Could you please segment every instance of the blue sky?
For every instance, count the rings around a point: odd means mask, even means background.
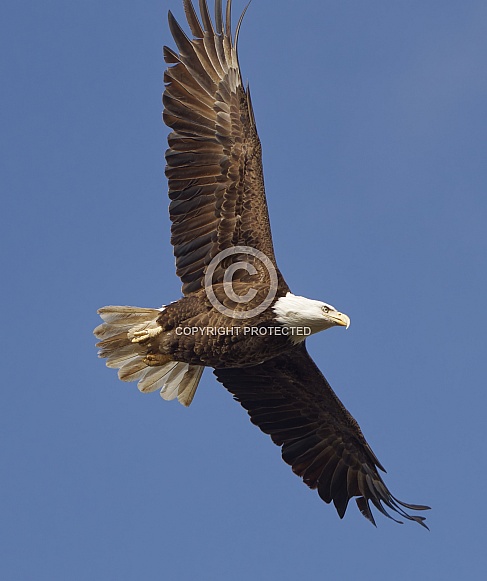
[[[483,579],[485,574],[486,388],[486,193],[487,4],[482,1],[252,1],[239,39],[243,76],[250,81],[264,157],[265,178],[275,245],[280,267],[294,292],[329,302],[352,317],[350,330],[334,329],[308,340],[308,348],[387,469],[386,483],[400,500],[430,504],[429,533],[411,523],[400,526],[377,515],[377,530],[351,504],[343,521],[293,474],[269,439],[250,423],[244,411],[206,370],[191,409],[138,392],[134,384],[124,384],[96,358],[92,330],[98,323],[96,309],[109,303],[157,307],[181,296],[169,239],[164,158],[167,131],[161,121],[162,44],[171,44],[166,16],[169,7],[181,21],[184,13],[178,0],[47,2],[5,2],[0,13],[1,72],[2,288],[3,401],[2,405],[0,571],[7,580],[117,579],[233,580],[356,579]],[[235,17],[245,4],[235,1]]]

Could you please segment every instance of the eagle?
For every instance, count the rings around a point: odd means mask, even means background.
[[[231,25],[231,0],[227,0],[224,12],[221,0],[215,0],[215,16],[212,22],[206,0],[199,0],[200,18],[191,0],[182,0],[192,39],[187,36],[170,11],[167,19],[178,51],[164,46],[164,59],[169,66],[164,75],[163,120],[170,129],[165,170],[169,188],[171,229],[177,273],[182,282],[182,298],[158,309],[108,305],[98,311],[103,321],[94,331],[101,356],[109,368],[117,368],[121,381],[137,381],[140,392],[146,393],[158,390],[164,400],[178,399],[185,407],[191,404],[205,366],[212,368],[217,379],[247,411],[251,420],[281,448],[283,460],[327,503],[333,503],[340,518],[344,517],[350,498],[354,498],[361,513],[375,525],[371,504],[381,513],[400,523],[400,518],[416,522],[425,527],[424,518],[407,511],[423,511],[430,507],[404,503],[391,494],[378,471],[385,470],[365,439],[357,422],[342,404],[306,350],[306,338],[334,326],[349,327],[349,317],[327,303],[293,294],[280,272],[275,259],[264,186],[261,147],[254,116],[249,88],[243,85],[236,44],[245,9],[233,35]]]

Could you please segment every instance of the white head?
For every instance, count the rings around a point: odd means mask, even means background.
[[[350,320],[348,316],[338,311],[332,306],[323,302],[294,295],[288,291],[285,297],[280,297],[274,304],[272,308],[276,316],[276,320],[284,326],[289,328],[308,327],[311,329],[311,335],[334,326],[344,326],[348,328],[350,324]],[[299,342],[305,339],[305,335],[297,334],[293,334],[289,337],[295,342]]]

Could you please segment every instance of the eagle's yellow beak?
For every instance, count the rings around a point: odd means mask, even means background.
[[[338,312],[334,313],[328,313],[328,316],[336,325],[341,326],[345,326],[347,330],[350,325],[350,318],[346,315],[342,313]]]

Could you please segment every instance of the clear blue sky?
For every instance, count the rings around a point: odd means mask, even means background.
[[[485,0],[331,1],[254,0],[243,23],[240,50],[244,78],[249,79],[263,148],[267,192],[278,262],[293,292],[329,302],[352,317],[350,330],[333,329],[309,340],[309,349],[388,470],[385,482],[400,500],[430,504],[429,533],[412,523],[399,526],[378,515],[375,530],[351,503],[343,521],[293,474],[269,439],[250,423],[246,414],[207,370],[191,409],[138,392],[134,384],[124,384],[97,359],[92,330],[98,323],[96,309],[109,303],[157,307],[181,296],[169,239],[164,158],[167,131],[161,121],[162,44],[172,44],[165,15],[170,7],[180,20],[184,16],[180,1],[30,1],[4,3],[0,13],[2,238],[2,367],[0,576],[7,581],[108,580],[242,581],[314,579],[483,579],[487,568],[485,547],[486,403],[487,7]],[[245,4],[235,1],[235,18]]]

